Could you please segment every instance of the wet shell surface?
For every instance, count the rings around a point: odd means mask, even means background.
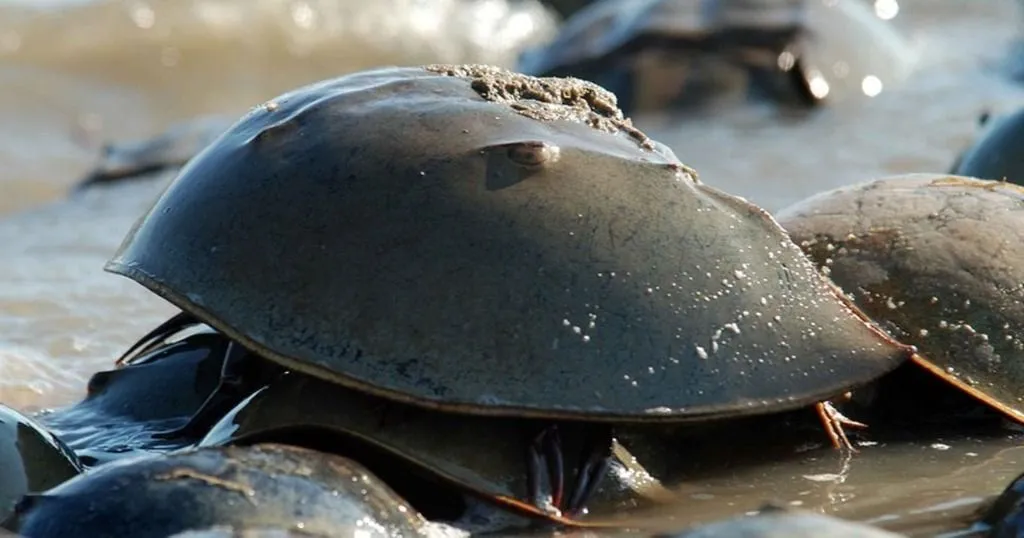
[[[921,355],[915,361],[1018,421],[1024,421],[1024,255],[1024,188],[1008,183],[936,174],[916,174],[886,178],[822,193],[781,211],[776,217],[798,243],[862,309],[900,341],[917,346]]]
[[[152,434],[182,425],[199,409],[217,385],[227,343],[221,335],[200,333],[189,335],[141,356],[131,365],[98,372],[90,378],[85,398],[73,405],[58,409],[39,419],[71,446],[88,466],[149,451],[164,451],[184,446],[198,440],[188,438],[169,440],[155,439]]]
[[[18,506],[14,529],[24,535],[38,538],[80,536],[130,536],[142,538],[162,538],[191,530],[201,530],[219,526],[300,531],[314,536],[349,537],[356,525],[384,535],[423,536],[426,520],[359,464],[341,457],[284,445],[264,444],[250,447],[207,448],[154,456],[146,456],[106,464],[38,495],[29,496]]]
[[[17,502],[26,494],[45,490],[79,474],[83,468],[75,454],[59,439],[34,420],[13,409],[0,404],[0,523],[8,516]]]
[[[300,88],[254,109],[186,167],[132,230],[106,269],[133,279],[256,352],[287,367],[378,395],[426,406],[473,413],[614,420],[674,420],[769,412],[809,405],[876,378],[907,359],[911,351],[888,338],[843,298],[763,209],[705,185],[665,147],[636,129],[602,88],[576,79],[538,79],[487,66],[429,66],[366,71]]]

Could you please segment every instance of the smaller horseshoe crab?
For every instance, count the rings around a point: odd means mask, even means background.
[[[544,429],[544,421],[506,417],[465,416],[422,408],[376,397],[292,371],[257,392],[226,415],[198,446],[244,445],[267,442],[284,443],[334,453],[360,461],[429,519],[476,532],[534,523],[548,523],[596,528],[615,527],[622,512],[680,500],[672,488],[689,477],[678,460],[700,460],[702,469],[720,465],[734,471],[749,463],[758,465],[792,453],[793,447],[809,438],[804,414],[792,413],[705,424],[674,428],[627,425],[618,426],[606,445],[597,450],[590,446],[594,433],[593,425],[561,421],[556,428]],[[565,470],[592,469],[588,474],[547,473],[544,461],[557,461]],[[774,429],[772,439],[744,435],[755,424]],[[537,509],[561,505],[566,513],[587,515],[571,521],[559,517],[555,511]],[[553,497],[560,491],[575,491],[574,498],[563,501]],[[726,448],[757,442],[756,451]],[[523,458],[523,445],[530,446],[536,457]],[[606,461],[598,466],[586,461],[595,458]],[[597,444],[606,440],[598,431]]]
[[[951,168],[951,174],[982,179],[1005,181],[1024,186],[1024,110],[1022,109],[1013,113],[993,118],[986,112],[979,117],[979,124],[983,129],[973,144],[959,156]]]
[[[1009,183],[935,174],[910,174],[832,190],[812,197],[779,212],[776,217],[805,252],[868,314],[899,340],[916,346],[920,351],[911,361],[1020,424],[1024,422],[1024,367],[1019,359],[1024,353],[1024,229],[1024,188]]]
[[[273,442],[293,444],[348,456],[359,454],[358,461],[380,460],[381,464],[369,468],[418,508],[420,501],[437,508],[420,511],[433,520],[447,518],[456,523],[468,506],[438,506],[435,491],[405,494],[409,473],[403,469],[412,465],[414,474],[424,474],[514,514],[561,523],[572,524],[536,507],[561,506],[570,514],[584,512],[582,503],[589,498],[588,511],[599,513],[673,498],[624,446],[614,439],[596,451],[588,446],[591,427],[564,423],[557,429],[545,430],[536,421],[478,416],[463,416],[411,406],[353,391],[319,379],[293,372],[252,395],[215,425],[198,446],[216,446]],[[523,446],[533,444],[536,456],[545,455],[567,469],[591,469],[589,473],[576,475],[574,488],[562,484],[574,479],[558,470],[545,477],[540,457],[523,458]],[[575,492],[572,499],[557,499],[563,490]],[[396,468],[393,460],[381,459],[385,453],[404,462]],[[585,524],[598,527],[599,523],[588,518]],[[484,517],[482,511],[474,510],[474,518]],[[461,498],[448,504],[462,505]],[[605,461],[597,465],[589,460]],[[544,498],[530,498],[540,493]]]
[[[628,113],[703,102],[736,94],[763,94],[771,99],[801,106],[814,106],[820,100],[811,89],[801,61],[804,38],[804,0],[769,0],[734,2],[719,0],[603,0],[587,6],[568,19],[556,39],[547,45],[522,53],[517,70],[536,76],[570,76],[592,80],[615,93],[623,110]]]
[[[83,468],[75,454],[58,438],[31,419],[0,403],[0,521],[4,520],[11,512],[17,501],[27,494],[45,490],[79,474]]]
[[[489,66],[434,66],[364,71],[295,90],[251,111],[186,167],[135,226],[105,269],[134,280],[185,312],[147,336],[143,347],[158,342],[192,321],[205,322],[248,351],[225,363],[225,385],[231,385],[248,356],[380,397],[451,413],[580,422],[606,433],[616,424],[701,422],[815,407],[838,448],[843,420],[825,402],[898,367],[914,352],[885,334],[837,291],[763,209],[705,185],[667,149],[635,128],[605,89],[577,79],[535,78]],[[551,473],[562,473],[556,446],[549,458]],[[554,497],[572,500],[578,493],[565,491]],[[595,436],[594,449],[609,445]]]
[[[220,334],[207,329],[184,334],[158,347],[146,346],[145,337],[118,361],[116,369],[95,373],[88,382],[86,397],[75,405],[49,413],[41,420],[69,444],[89,466],[143,451],[179,448],[198,440],[223,414],[253,391],[280,375],[281,369],[269,361],[243,362],[252,366],[236,375],[223,376],[224,362],[240,363],[233,358],[239,348]],[[167,428],[187,421],[196,425],[191,435],[164,436]],[[238,380],[238,389],[220,384],[224,378]]]
[[[153,137],[139,141],[105,144],[102,148],[101,160],[94,169],[73,188],[77,191],[98,185],[131,179],[148,177],[153,173],[182,166],[211,143],[233,123],[229,119],[218,116],[196,118],[171,125],[163,132]]]
[[[282,445],[264,444],[247,447],[209,448],[133,458],[106,464],[42,493],[29,495],[20,502],[7,526],[17,532],[35,538],[82,536],[129,536],[141,538],[163,538],[186,531],[222,525],[301,531],[315,536],[349,537],[354,526],[369,525],[399,536],[425,536],[426,520],[359,464],[338,456]]]

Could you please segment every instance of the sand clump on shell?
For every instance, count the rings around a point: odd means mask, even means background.
[[[554,121],[559,120],[579,122],[601,131],[612,133],[622,131],[637,142],[642,149],[654,150],[653,141],[644,133],[635,127],[619,108],[614,94],[596,84],[580,79],[568,77],[534,77],[487,65],[466,65],[436,64],[427,66],[425,70],[449,76],[468,78],[473,90],[486,100],[507,105],[520,114],[538,121]]]

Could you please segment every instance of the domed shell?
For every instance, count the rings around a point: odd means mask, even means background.
[[[828,398],[887,372],[909,357],[911,350],[891,340],[837,293],[769,215],[756,206],[702,184],[667,148],[647,138],[620,115],[612,96],[596,86],[573,79],[536,79],[485,66],[428,66],[363,72],[301,88],[253,110],[188,165],[132,230],[106,269],[133,279],[255,351],[287,367],[382,396],[426,406],[488,414],[658,420],[783,410]]]
[[[900,340],[916,346],[920,353],[912,360],[1018,423],[1024,423],[1024,369],[1018,361],[1024,348],[1024,214],[1024,187],[1008,183],[955,176],[922,173],[887,177],[820,193],[780,211],[776,216],[813,261],[828,269],[832,280],[848,293],[860,308]]]
[[[150,454],[105,464],[40,493],[26,496],[19,504],[10,523],[21,535],[42,538],[89,536],[170,537],[186,531],[226,526],[247,529],[301,530],[308,536],[333,537],[356,537],[356,529],[376,529],[386,536],[428,536],[428,522],[382,481],[359,463],[339,456],[286,445],[268,443],[244,447],[190,449],[164,454]]]

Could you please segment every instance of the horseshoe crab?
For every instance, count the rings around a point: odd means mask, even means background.
[[[75,454],[59,439],[36,422],[11,408],[0,404],[0,522],[8,516],[17,502],[26,494],[45,490],[79,474],[83,468]]]
[[[603,0],[586,6],[569,18],[552,43],[522,52],[517,68],[524,73],[537,76],[572,76],[595,81],[616,94],[624,111],[631,112],[689,103],[694,104],[738,93],[762,94],[772,99],[802,106],[814,106],[820,101],[812,90],[802,64],[802,49],[805,36],[803,0],[761,0],[734,2],[719,0],[636,0],[629,2]]]
[[[145,451],[180,448],[198,440],[224,413],[255,390],[279,375],[281,369],[269,361],[252,362],[251,366],[232,378],[238,381],[239,390],[221,385],[223,366],[240,349],[222,335],[207,329],[184,335],[160,346],[135,345],[118,361],[115,369],[99,372],[90,377],[85,398],[75,405],[49,413],[41,420],[68,443],[89,466]],[[167,428],[189,421],[196,425],[191,436],[163,436]]]
[[[44,492],[25,497],[7,523],[8,528],[32,538],[80,536],[123,536],[162,538],[183,532],[223,525],[301,531],[318,537],[351,536],[353,527],[366,525],[395,536],[425,536],[426,520],[406,506],[406,502],[360,465],[339,456],[284,445],[262,444],[249,447],[206,448],[159,455],[149,455],[106,464]]]
[[[404,467],[445,483],[510,512],[560,522],[560,518],[536,507],[565,506],[568,513],[582,513],[584,497],[589,496],[588,510],[599,513],[671,499],[672,493],[662,487],[620,442],[598,432],[596,443],[608,442],[596,451],[587,446],[593,427],[567,423],[550,432],[550,437],[534,440],[539,454],[545,453],[544,442],[557,443],[565,457],[560,462],[565,469],[592,469],[591,474],[577,478],[585,482],[574,487],[575,498],[563,501],[551,497],[563,488],[561,470],[556,470],[551,478],[542,476],[541,463],[523,458],[523,446],[530,444],[540,427],[534,421],[459,415],[403,404],[347,389],[327,381],[293,372],[253,394],[216,424],[198,446],[217,446],[271,442],[294,444],[348,456],[358,454],[357,461],[380,460],[379,466],[370,465],[371,470],[391,485],[416,508],[422,503],[436,507],[429,511],[421,509],[431,520],[446,518],[457,524],[468,508],[460,497],[440,506],[435,487],[425,493],[407,494],[402,486],[410,473]],[[403,468],[381,457],[385,454],[404,462]],[[601,482],[610,466],[616,471],[607,474],[616,480]],[[482,510],[472,510],[474,518],[486,517]],[[608,460],[601,465],[587,459]]]
[[[1024,160],[1021,156],[1024,152],[1024,108],[1014,113],[995,118],[986,113],[980,116],[979,125],[983,128],[976,141],[959,156],[951,168],[950,174],[985,179],[1006,181],[1018,184],[1024,184]]]
[[[1024,188],[1009,183],[937,174],[910,174],[832,190],[812,197],[779,212],[776,217],[813,260],[868,314],[899,340],[916,346],[920,351],[911,361],[1018,423],[1024,423],[1024,369],[1020,360],[1024,352],[1024,213]]]
[[[379,398],[296,372],[290,372],[234,407],[204,438],[198,446],[244,445],[267,442],[284,443],[334,453],[360,461],[431,521],[444,521],[464,530],[483,531],[531,522],[549,522],[588,527],[616,527],[617,516],[626,510],[679,501],[673,487],[688,476],[680,460],[700,460],[704,469],[720,465],[734,471],[750,463],[756,465],[793,452],[791,448],[806,439],[803,416],[788,413],[758,418],[757,426],[773,428],[772,440],[744,435],[755,421],[722,421],[683,428],[619,424],[610,438],[597,430],[596,443],[608,443],[596,451],[587,445],[595,436],[593,425],[562,421],[545,437],[535,437],[545,423],[529,419],[457,415]],[[578,494],[565,502],[552,498],[566,478],[557,471],[546,477],[540,468],[544,462],[523,458],[523,446],[532,444],[536,453],[550,455],[551,446],[562,448],[560,466],[568,470],[592,468],[594,472],[577,479],[590,481],[570,489]],[[559,517],[556,511],[537,507],[566,506],[565,513],[586,513],[586,518],[571,520]],[[757,457],[722,446],[740,446],[758,443]],[[596,466],[587,459],[607,459]],[[580,504],[589,497],[585,511]]]
[[[262,357],[294,370],[384,398],[453,413],[574,421],[595,424],[704,421],[815,406],[838,447],[843,420],[823,402],[895,368],[913,352],[877,328],[827,281],[763,209],[705,185],[666,148],[637,130],[614,105],[614,96],[594,84],[574,79],[539,79],[488,66],[433,66],[365,71],[301,88],[254,109],[185,168],[132,230],[105,269],[133,280]],[[156,343],[177,327],[173,320],[148,338]],[[554,498],[573,499],[576,492],[558,492]]]
[[[139,141],[105,144],[102,149],[100,161],[95,168],[75,186],[73,190],[81,190],[97,185],[137,178],[141,178],[153,173],[182,166],[212,142],[233,123],[229,119],[219,116],[209,116],[196,118],[171,125],[163,132],[153,137]]]

